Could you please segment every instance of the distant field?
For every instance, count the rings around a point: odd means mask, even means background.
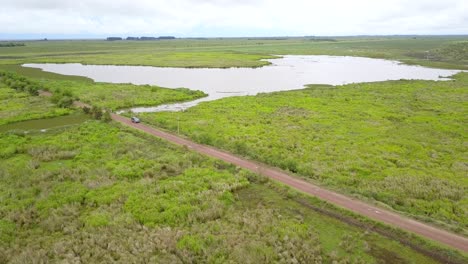
[[[468,194],[466,142],[468,136],[466,128],[468,113],[468,73],[457,74],[455,81],[442,82],[428,81],[393,81],[335,86],[315,86],[302,90],[275,93],[244,97],[233,97],[200,104],[182,113],[152,113],[140,115],[145,122],[174,131],[180,128],[180,132],[201,143],[212,145],[285,169],[311,180],[339,190],[375,201],[418,218],[448,226],[466,234],[468,226]]]
[[[405,63],[422,65],[434,67],[468,69],[468,37],[353,37],[345,38],[341,37],[330,41],[319,41],[308,38],[288,38],[275,40],[269,39],[221,39],[193,40],[184,39],[155,41],[43,41],[27,42],[25,47],[13,47],[0,49],[0,64],[18,64],[36,62],[48,62],[61,63],[72,62],[90,64],[144,65],[170,67],[256,67],[268,64],[260,59],[269,58],[273,55],[298,54],[311,55],[340,55],[359,56],[400,60]]]

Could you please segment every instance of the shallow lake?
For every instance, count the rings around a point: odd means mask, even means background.
[[[45,132],[50,129],[52,129],[70,126],[71,125],[80,124],[91,118],[88,115],[80,113],[63,116],[33,120],[22,121],[14,123],[2,125],[0,127],[0,133],[11,131],[22,132],[26,133],[33,132]]]
[[[224,69],[202,68],[170,68],[139,66],[86,65],[78,64],[26,64],[22,66],[39,68],[51,72],[67,75],[73,75],[89,77],[98,82],[148,84],[171,88],[185,87],[191,89],[204,91],[209,97],[190,102],[153,107],[133,108],[134,112],[176,111],[188,108],[202,102],[232,96],[254,95],[258,93],[300,89],[309,84],[325,84],[338,85],[351,83],[406,79],[437,80],[442,80],[460,71],[428,68],[401,64],[395,61],[357,57],[337,56],[287,56],[268,60],[272,65],[258,68],[232,68]]]

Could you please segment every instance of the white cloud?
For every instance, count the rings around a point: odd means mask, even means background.
[[[249,36],[261,34],[268,35],[343,35],[366,34],[468,34],[468,5],[466,0],[384,0],[380,1],[364,0],[347,1],[343,0],[309,1],[291,0],[287,1],[275,0],[143,0],[115,0],[111,1],[99,0],[0,0],[0,34],[29,34],[73,34],[106,35],[150,35],[173,34],[180,36]]]

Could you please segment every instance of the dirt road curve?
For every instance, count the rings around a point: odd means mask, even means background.
[[[468,239],[457,235],[431,226],[383,209],[373,206],[363,202],[334,192],[323,188],[289,175],[284,172],[273,169],[265,165],[240,158],[232,154],[207,146],[198,144],[169,133],[161,131],[143,124],[134,124],[127,118],[112,113],[112,119],[119,122],[150,134],[172,142],[179,145],[184,145],[193,150],[206,155],[223,160],[249,170],[283,183],[305,193],[312,195],[341,207],[371,218],[400,228],[439,242],[464,251],[468,251]]]

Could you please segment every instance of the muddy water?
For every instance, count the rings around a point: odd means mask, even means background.
[[[12,131],[29,133],[30,132],[45,132],[50,129],[53,129],[82,123],[89,119],[89,116],[84,114],[78,113],[80,114],[74,114],[63,116],[33,120],[22,121],[10,124],[2,125],[0,127],[0,133]]]
[[[172,111],[182,110],[202,102],[233,96],[254,95],[258,93],[298,89],[302,88],[307,84],[327,84],[336,85],[360,82],[367,82],[404,79],[439,80],[446,80],[445,76],[450,76],[460,71],[428,68],[417,66],[404,65],[394,61],[357,57],[335,56],[283,56],[283,58],[268,60],[272,65],[259,68],[237,68],[221,69],[193,68],[169,68],[138,66],[118,66],[96,65],[66,64],[25,64],[26,67],[33,67],[60,74],[84,76],[100,82],[144,84],[151,84],[171,88],[185,87],[191,89],[204,91],[209,97],[190,102],[152,107],[138,108],[132,109],[137,112]]]

